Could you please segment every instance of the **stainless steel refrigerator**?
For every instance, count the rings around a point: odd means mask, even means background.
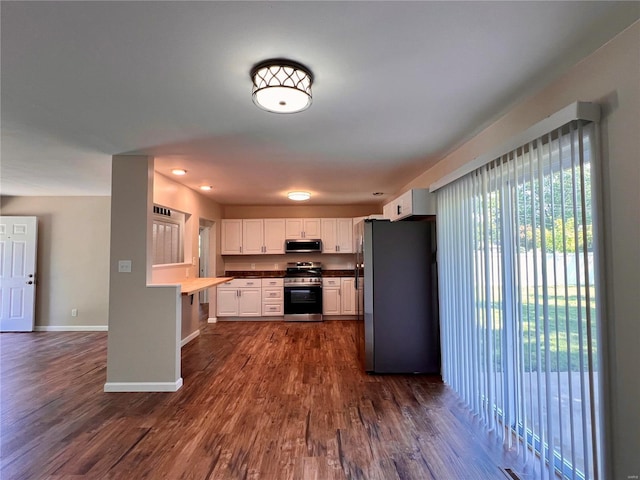
[[[357,244],[355,264],[355,275],[358,286],[364,280],[363,305],[359,305],[359,314],[363,320],[360,339],[361,355],[365,370],[370,373],[440,373],[440,346],[437,287],[436,242],[436,221],[405,221],[393,222],[378,220],[365,220],[355,231]]]

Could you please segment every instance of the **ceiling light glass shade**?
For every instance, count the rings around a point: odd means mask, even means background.
[[[209,191],[213,189],[213,187],[209,185],[204,185],[200,186],[200,189],[204,191]]]
[[[264,110],[275,113],[294,113],[302,111],[308,108],[312,102],[311,86],[313,81],[313,76],[307,68],[300,64],[286,60],[269,60],[256,65],[251,72],[251,76],[253,83],[252,97],[255,104]]]
[[[175,175],[180,175],[178,176],[184,175],[188,172],[187,171],[183,169],[172,169],[172,173]]]
[[[297,192],[290,192],[286,195],[289,199],[297,201],[301,201],[308,200],[311,196],[309,192],[295,191]]]

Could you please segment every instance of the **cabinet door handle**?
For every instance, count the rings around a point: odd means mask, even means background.
[[[400,211],[402,210],[401,205],[397,205],[397,213],[399,216],[402,212]]]
[[[242,253],[242,251],[243,247],[241,245],[240,247],[240,253]]]

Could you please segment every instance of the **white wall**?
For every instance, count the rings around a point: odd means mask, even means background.
[[[640,383],[637,369],[640,364],[640,306],[639,300],[640,272],[640,21],[636,23],[544,88],[514,108],[475,137],[452,152],[433,167],[404,187],[403,191],[413,187],[425,187],[477,157],[496,148],[515,135],[577,100],[598,103],[602,106],[601,126],[604,205],[603,230],[607,280],[605,290],[608,309],[601,323],[608,338],[604,340],[603,350],[608,369],[605,376],[605,387],[610,400],[606,419],[609,438],[605,442],[608,453],[608,464],[614,470],[606,477],[613,479],[637,478],[640,472]]]
[[[1,197],[1,215],[25,215],[38,217],[37,282],[35,320],[36,329],[63,329],[106,328],[108,321],[109,242],[110,197]],[[74,308],[78,310],[78,317],[72,317],[70,311]]]

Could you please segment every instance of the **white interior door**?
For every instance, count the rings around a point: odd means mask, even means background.
[[[37,217],[18,217],[0,216],[0,331],[33,331],[34,319],[36,274]]]

